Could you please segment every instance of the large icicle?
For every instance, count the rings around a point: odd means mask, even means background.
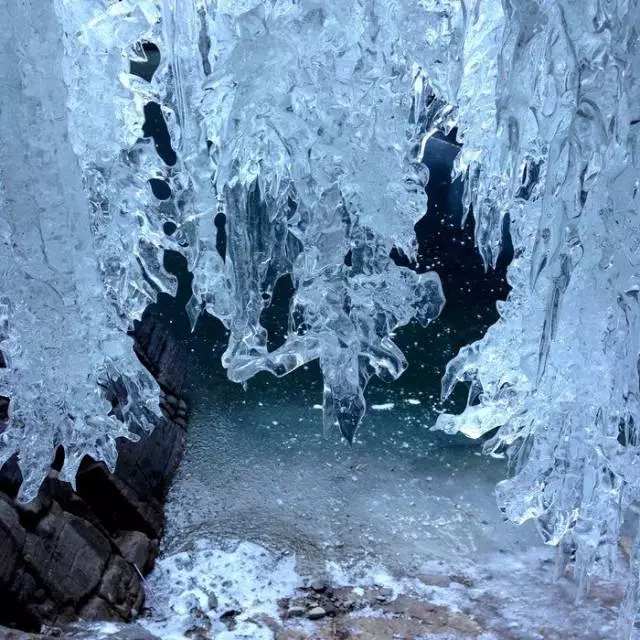
[[[416,318],[425,325],[438,315],[444,301],[438,277],[396,267],[388,255],[394,247],[412,256],[415,246],[413,225],[426,210],[426,172],[420,163],[419,103],[422,72],[414,54],[428,14],[400,4],[369,0],[355,3],[237,2],[194,0],[52,0],[61,29],[48,4],[0,5],[12,28],[3,42],[8,87],[2,132],[16,155],[23,147],[24,165],[13,163],[11,153],[3,160],[6,283],[24,292],[12,297],[2,348],[10,365],[5,376],[12,401],[10,423],[3,436],[2,459],[19,449],[26,475],[24,497],[32,495],[48,463],[50,447],[61,442],[67,446],[66,478],[71,480],[83,452],[114,462],[113,438],[129,432],[108,416],[95,383],[106,355],[128,377],[130,400],[149,400],[149,381],[137,382],[124,331],[159,291],[173,292],[176,282],[162,267],[165,248],[183,252],[194,275],[191,315],[195,322],[203,305],[227,324],[231,335],[224,361],[232,378],[242,382],[261,369],[281,376],[310,359],[319,358],[325,377],[325,423],[352,437],[364,412],[363,390],[371,374],[395,379],[407,365],[391,338],[393,329]],[[271,354],[259,319],[278,278],[290,273],[296,287],[287,342]],[[150,79],[133,76],[129,67],[148,51],[150,42],[160,47],[160,63]],[[170,132],[172,148],[162,150],[149,127],[153,115]],[[217,232],[222,217],[227,227],[227,254],[219,256]],[[44,192],[58,194],[57,209],[33,204]],[[170,197],[160,202],[150,189],[152,181],[163,181]],[[58,114],[37,124],[25,101],[34,94],[32,110]],[[9,33],[24,33],[25,45],[12,49]],[[36,292],[39,281],[45,292],[61,294],[58,302]],[[38,263],[38,275],[29,272],[29,261]],[[47,79],[31,82],[32,71]],[[45,149],[29,153],[46,139]],[[58,402],[60,411],[43,409]],[[45,310],[58,308],[58,319]]]
[[[639,387],[640,195],[640,110],[640,9],[637,1],[603,2],[545,1],[504,3],[504,14],[497,3],[469,2],[461,22],[465,35],[462,81],[455,95],[446,97],[457,104],[464,145],[459,168],[467,176],[467,204],[473,206],[479,248],[488,263],[498,255],[503,218],[508,213],[516,256],[507,274],[513,292],[500,308],[501,319],[479,342],[464,348],[449,365],[442,386],[446,397],[458,381],[468,381],[482,392],[461,416],[441,415],[437,427],[476,436],[500,427],[487,448],[508,451],[514,474],[498,486],[499,501],[507,516],[518,523],[534,517],[547,542],[577,547],[577,565],[584,590],[592,573],[614,570],[622,511],[640,495],[637,459],[640,439]],[[627,615],[637,607],[637,574],[628,594]]]
[[[304,3],[287,0],[243,2],[183,2],[167,0],[163,3],[164,36],[174,90],[165,103],[176,116],[172,134],[182,160],[183,207],[192,213],[183,217],[188,226],[197,218],[198,245],[192,254],[195,273],[192,315],[195,320],[202,304],[230,328],[230,340],[223,361],[232,379],[243,382],[262,369],[280,376],[313,359],[319,359],[325,380],[324,406],[325,426],[338,423],[345,437],[352,438],[364,412],[363,390],[371,375],[396,379],[407,364],[390,337],[394,329],[416,318],[425,325],[439,314],[445,300],[436,274],[419,274],[395,266],[388,256],[393,246],[412,256],[416,248],[413,226],[426,210],[426,171],[419,161],[420,125],[410,121],[412,106],[411,86],[421,74],[411,53],[425,15],[411,6],[387,1]],[[270,354],[260,318],[278,278],[290,273],[295,287],[287,342]],[[227,227],[227,255],[224,261],[215,252],[213,216],[223,213]],[[208,140],[208,164],[202,156]]]
[[[0,348],[5,366],[0,371],[3,395],[10,398],[9,424],[0,426],[0,464],[17,451],[24,479],[20,496],[26,500],[33,496],[50,465],[55,446],[64,445],[66,453],[62,478],[74,483],[76,469],[85,453],[115,465],[115,437],[129,435],[130,420],[145,428],[145,412],[152,409],[155,385],[136,360],[124,325],[105,301],[95,248],[89,202],[84,193],[80,168],[69,141],[67,94],[62,75],[62,31],[50,2],[0,0],[0,141],[0,270],[2,274],[0,301]],[[112,380],[122,378],[128,396],[119,398],[125,422],[110,416],[111,404],[104,398]],[[86,120],[94,116],[85,111]]]

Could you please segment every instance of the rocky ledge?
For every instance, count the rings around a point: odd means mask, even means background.
[[[76,490],[58,478],[64,453],[60,450],[35,500],[22,506],[15,499],[22,480],[16,459],[9,460],[0,470],[0,624],[30,632],[39,632],[43,625],[58,626],[77,619],[128,621],[142,608],[144,600],[143,576],[153,568],[164,523],[163,505],[170,482],[184,447],[188,405],[182,395],[185,377],[185,353],[159,314],[151,309],[137,325],[133,334],[135,350],[139,358],[159,382],[162,391],[160,401],[163,417],[150,435],[143,434],[137,443],[122,439],[118,444],[119,458],[113,474],[103,464],[86,456],[76,477]]]

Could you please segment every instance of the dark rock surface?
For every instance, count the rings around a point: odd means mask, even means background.
[[[88,640],[91,636],[86,635],[88,632],[86,628],[75,629],[73,624],[64,631],[57,629],[52,629],[46,630],[41,634],[26,632],[2,626],[0,626],[0,638],[3,640]],[[157,636],[145,630],[144,628],[134,624],[123,626],[123,627],[112,633],[107,633],[101,632],[98,637],[102,640],[160,640]]]
[[[6,627],[0,626],[0,637],[4,640],[54,640],[55,636],[47,634],[36,634]]]
[[[133,333],[136,354],[158,381],[162,391],[159,400],[163,415],[151,434],[142,433],[139,442],[118,441],[119,458],[113,475],[104,464],[85,457],[76,478],[76,490],[57,478],[62,456],[56,455],[51,471],[41,486],[38,496],[30,504],[22,505],[15,500],[22,478],[16,458],[10,459],[0,470],[0,625],[37,633],[43,625],[64,625],[76,619],[128,621],[142,608],[144,600],[142,577],[152,569],[163,530],[163,502],[184,447],[187,405],[182,397],[186,359],[183,349],[157,311],[149,309]],[[26,633],[0,630],[0,637],[23,639],[33,637]]]

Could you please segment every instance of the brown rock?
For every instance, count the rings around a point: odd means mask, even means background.
[[[117,545],[123,558],[136,567],[144,575],[150,571],[154,556],[155,558],[156,547],[148,537],[143,533],[139,531],[122,531],[115,539]]]
[[[18,515],[14,507],[7,501],[0,499],[0,588],[7,588],[11,583],[13,576],[25,539],[25,533],[23,529],[20,525]]]
[[[133,566],[117,555],[113,555],[105,572],[98,590],[98,595],[104,599],[126,622],[131,619],[134,610],[139,611],[144,601],[144,593],[139,576]]]
[[[272,617],[265,613],[260,613],[248,619],[249,621],[254,623],[259,626],[267,628],[275,634],[281,629],[281,624],[276,620]]]
[[[475,619],[465,614],[451,611],[446,607],[430,603],[415,597],[404,594],[400,594],[394,601],[379,606],[383,611],[403,618],[416,620],[431,633],[452,630],[472,636],[480,633],[481,629]]]
[[[95,620],[111,620],[118,621],[122,619],[115,609],[108,604],[104,599],[98,596],[93,596],[78,612],[78,617],[82,620],[92,621]]]
[[[634,536],[620,536],[618,544],[623,553],[627,560],[631,561],[633,549],[634,543]]]
[[[0,637],[3,640],[54,640],[56,636],[45,634],[39,634],[26,632],[11,628],[0,626]]]
[[[34,533],[27,533],[24,550],[24,561],[40,579],[56,601],[67,603],[77,603],[87,595],[97,586],[110,554],[110,544],[99,531],[86,521],[63,511],[54,502],[49,512],[38,524]]]
[[[301,631],[294,629],[283,628],[278,631],[275,635],[275,640],[308,640],[309,636],[305,633]]]
[[[458,574],[452,574],[451,577],[452,582],[462,585],[469,588],[473,587],[473,580],[469,577],[464,575]]]

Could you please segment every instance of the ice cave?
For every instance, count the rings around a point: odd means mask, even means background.
[[[636,0],[0,0],[0,638],[291,640],[545,640],[640,638],[640,4]]]

